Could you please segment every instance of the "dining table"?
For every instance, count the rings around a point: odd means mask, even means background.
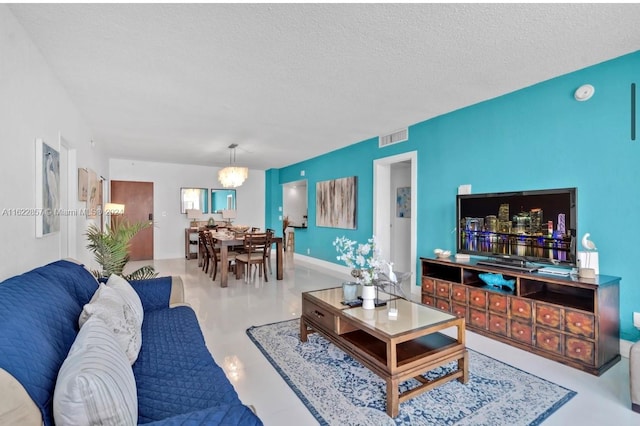
[[[212,230],[207,230],[215,240],[216,248],[220,248],[220,274],[221,278],[220,287],[228,287],[229,269],[229,265],[228,252],[235,247],[244,245],[244,237],[222,231]],[[272,241],[276,246],[276,280],[283,280],[283,264],[284,250],[282,237],[273,236]],[[236,267],[236,278],[241,278],[241,271]]]

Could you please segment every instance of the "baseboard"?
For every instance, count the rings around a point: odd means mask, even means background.
[[[627,341],[629,340],[620,339],[620,345],[619,347],[620,353],[622,357],[629,358],[630,351],[631,347],[635,342]]]
[[[294,253],[294,261],[299,261],[315,269],[320,269],[325,272],[329,272],[331,275],[346,281],[350,276],[351,268],[341,265],[315,258],[296,253]],[[421,290],[420,286],[414,284],[411,288],[411,293],[415,295],[419,295]]]
[[[302,255],[303,254],[294,253],[294,260],[299,261],[307,265],[317,267],[313,269],[321,268],[323,270],[329,270],[338,274],[343,278],[350,276],[351,268],[341,265],[319,259],[313,257]]]

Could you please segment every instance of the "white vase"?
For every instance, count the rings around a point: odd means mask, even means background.
[[[374,309],[375,305],[374,301],[376,293],[375,290],[375,286],[371,285],[362,285],[362,297],[363,301],[362,308],[365,309]]]

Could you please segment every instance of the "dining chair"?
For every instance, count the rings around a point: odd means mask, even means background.
[[[269,239],[269,243],[267,247],[266,253],[266,257],[267,267],[269,271],[269,272],[272,276],[271,255],[271,254],[273,242],[272,242],[275,230],[268,228],[266,230]]]
[[[266,270],[268,249],[271,243],[271,238],[268,233],[247,233],[244,237],[244,252],[237,255],[236,260],[237,267],[241,267],[247,283],[249,279],[254,265],[261,277],[264,271],[265,281],[268,281]]]
[[[220,261],[220,249],[216,247],[217,241],[208,231],[206,234],[208,248],[211,261],[212,269],[209,274],[212,278],[214,282],[217,276],[218,264]],[[227,267],[229,271],[232,269],[236,260],[237,253],[231,250],[227,251],[227,256],[228,262]]]
[[[209,252],[207,246],[206,235],[208,232],[201,230],[198,232],[199,238],[199,251],[201,262],[201,267],[203,271],[208,271],[210,259]]]

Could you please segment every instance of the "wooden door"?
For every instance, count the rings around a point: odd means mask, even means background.
[[[125,204],[125,211],[124,218],[132,223],[142,221],[153,221],[153,182],[111,181],[111,203]],[[130,254],[130,260],[149,260],[153,259],[153,227],[149,227],[139,232],[131,241]]]

